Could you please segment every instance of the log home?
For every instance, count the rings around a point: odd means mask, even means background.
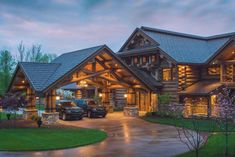
[[[147,112],[152,111],[156,111],[158,107],[158,96],[162,94],[169,94],[171,103],[181,103],[186,104],[187,108],[185,111],[189,116],[192,112],[192,102],[196,99],[200,100],[196,107],[196,114],[204,116],[212,116],[216,115],[214,108],[217,91],[220,87],[226,84],[231,88],[235,87],[235,33],[230,33],[219,35],[204,37],[145,27],[136,28],[117,53],[112,52],[112,50],[105,45],[85,49],[63,54],[50,63],[19,63],[16,68],[14,75],[8,90],[10,92],[21,91],[25,92],[29,103],[28,108],[24,111],[28,117],[36,112],[35,105],[36,99],[43,99],[46,110],[43,116],[46,120],[54,122],[58,117],[58,113],[55,112],[56,90],[65,86],[75,84],[76,98],[81,98],[86,97],[82,91],[94,90],[95,95],[100,95],[102,99],[102,103],[108,107],[117,105],[124,106],[124,110],[133,112],[140,111]]]
[[[187,105],[186,112],[189,116],[192,112],[191,104],[194,100],[198,100],[194,112],[199,115],[206,116],[211,116],[216,115],[214,108],[217,90],[223,85],[227,84],[231,88],[235,87],[235,33],[230,33],[206,37],[199,36],[175,32],[169,31],[146,27],[139,28],[137,27],[121,48],[117,54],[133,69],[135,69],[136,73],[141,73],[152,82],[160,84],[162,85],[158,88],[157,95],[166,93],[170,95],[170,99],[171,103],[183,103]],[[140,111],[143,108],[139,107]]]

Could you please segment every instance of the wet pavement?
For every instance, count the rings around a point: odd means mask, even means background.
[[[109,114],[106,118],[92,119],[85,118],[81,121],[61,121],[59,122],[67,125],[90,128],[98,128],[108,133],[108,138],[100,143],[71,149],[58,150],[50,151],[26,152],[0,152],[0,157],[6,156],[9,157],[44,157],[42,156],[51,157],[60,157],[64,156],[69,157],[165,157],[174,156],[183,152],[187,151],[186,146],[181,143],[178,138],[177,133],[174,127],[169,126],[150,123],[138,118],[126,117],[125,118],[121,112],[119,113],[115,113]]]

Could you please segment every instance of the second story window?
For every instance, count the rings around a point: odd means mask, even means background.
[[[142,57],[142,63],[145,64],[146,64],[147,60],[147,57],[143,56],[145,57]]]
[[[171,68],[163,68],[162,75],[163,82],[164,81],[171,81],[172,79],[172,72]]]
[[[138,64],[138,57],[134,57],[134,64]]]
[[[220,67],[209,67],[208,70],[208,74],[211,75],[219,75],[220,73]]]
[[[152,63],[155,63],[156,61],[156,55],[152,55],[151,58]]]

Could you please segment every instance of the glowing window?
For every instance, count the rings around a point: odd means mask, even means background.
[[[163,76],[162,74],[163,78],[163,81],[168,81],[172,80],[172,72],[171,68],[164,68],[163,71]]]

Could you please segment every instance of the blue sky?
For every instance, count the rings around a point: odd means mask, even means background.
[[[235,31],[235,2],[232,0],[146,0],[44,0],[0,0],[0,48],[10,49],[14,54],[19,43],[21,40],[27,45],[34,43],[38,43],[42,44],[44,51],[59,54],[84,48],[103,44],[107,44],[112,50],[117,51],[136,27],[146,26],[164,29],[205,36]]]

